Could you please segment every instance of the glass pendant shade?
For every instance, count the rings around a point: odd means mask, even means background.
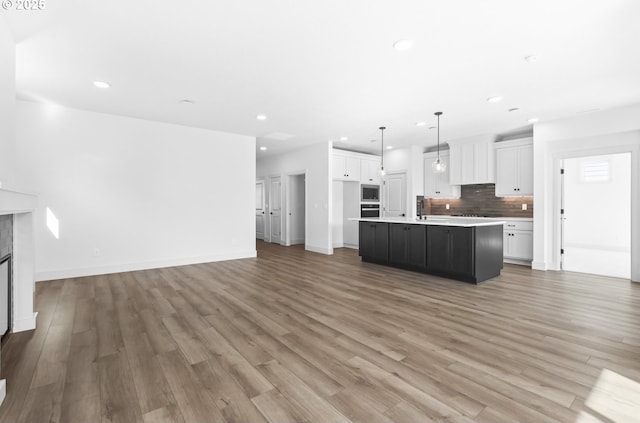
[[[446,172],[446,164],[440,159],[439,152],[439,134],[440,136],[439,127],[439,121],[440,117],[442,114],[442,112],[436,112],[435,114],[437,117],[437,158],[432,164],[432,169],[433,173],[442,173]]]
[[[432,164],[432,171],[435,173],[444,173],[446,170],[446,163],[445,163],[438,157]]]

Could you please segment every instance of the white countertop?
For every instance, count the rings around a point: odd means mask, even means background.
[[[463,217],[437,216],[428,216],[426,220],[418,220],[414,218],[399,217],[389,218],[349,218],[350,221],[361,221],[387,223],[399,223],[410,224],[429,225],[452,226],[469,227],[484,226],[503,225],[506,221],[495,218],[477,218]]]
[[[460,219],[469,219],[467,218],[476,219],[487,220],[487,219],[491,220],[510,221],[517,221],[532,222],[534,218],[518,217],[478,217],[464,216],[442,215],[427,215],[427,218],[437,218]]]

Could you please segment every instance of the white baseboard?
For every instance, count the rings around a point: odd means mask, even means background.
[[[309,251],[323,254],[328,255],[332,255],[333,253],[333,248],[329,249],[310,245],[306,243],[305,248],[305,250]]]
[[[1,406],[6,396],[6,381],[7,380],[3,379],[1,380],[0,381],[0,406]]]
[[[506,258],[503,259],[504,263],[514,264],[519,265],[528,266],[526,267],[531,267],[531,261],[514,259]]]
[[[342,243],[333,243],[333,248],[343,248],[344,244]]]
[[[535,261],[531,263],[531,268],[535,270],[541,270],[545,271],[547,270],[547,266],[546,262],[535,262]]]
[[[34,312],[32,317],[24,319],[17,319],[14,321],[11,329],[13,333],[33,330],[36,328],[36,324],[38,312]]]
[[[217,254],[199,257],[192,257],[144,262],[113,265],[48,271],[39,271],[34,274],[36,282],[52,280],[72,278],[117,273],[135,271],[177,266],[222,261],[249,258],[255,258],[257,255],[256,250],[232,253]]]
[[[355,249],[359,249],[359,246],[358,245],[345,243],[343,246],[344,248]]]

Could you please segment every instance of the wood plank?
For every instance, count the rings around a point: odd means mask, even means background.
[[[103,357],[98,360],[98,365],[101,399],[101,408],[102,422],[125,422],[142,421],[142,416],[127,356],[124,348],[122,351]]]
[[[194,371],[203,387],[209,391],[215,400],[218,407],[227,421],[250,422],[254,422],[258,423],[266,420],[247,396],[242,388],[239,384],[223,367],[216,359],[210,359],[209,360],[191,365]]]
[[[159,362],[181,413],[185,421],[190,422],[224,421],[223,416],[210,393],[198,380],[191,367],[182,354],[177,350],[164,353],[158,356]]]
[[[304,411],[306,418],[312,421],[348,422],[350,420],[342,414],[328,402],[317,394],[307,385],[303,381],[287,370],[274,360],[257,366],[261,373],[270,380],[286,398]]]

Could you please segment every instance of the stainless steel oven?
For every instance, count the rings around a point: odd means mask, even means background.
[[[361,204],[361,217],[363,218],[380,217],[380,205],[378,204]]]

